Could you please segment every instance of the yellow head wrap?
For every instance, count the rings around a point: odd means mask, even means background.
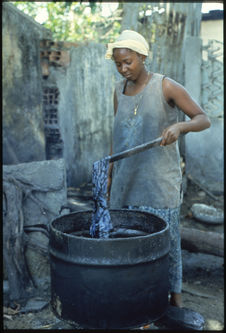
[[[106,51],[105,58],[108,59],[112,59],[113,53],[113,49],[116,48],[127,48],[132,50],[138,53],[143,55],[148,56],[149,48],[149,46],[147,42],[143,36],[135,31],[129,30],[124,30],[121,34],[116,40],[116,42],[108,44],[107,53]]]

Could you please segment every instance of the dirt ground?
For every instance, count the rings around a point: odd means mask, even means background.
[[[182,253],[183,257],[183,288],[182,292],[183,300],[183,306],[199,313],[205,320],[204,330],[220,331],[224,329],[224,258],[208,254],[189,252],[183,249]],[[49,303],[50,299],[49,289],[39,298],[43,301],[44,309],[34,309],[22,314],[20,308],[12,310],[8,306],[4,307],[4,330],[14,329],[25,330],[23,329],[36,330],[50,330],[57,329],[66,330],[70,329],[77,330],[82,328],[77,325],[72,325],[57,318],[53,314]],[[190,210],[193,203],[202,203],[223,209],[224,205],[222,196],[215,200],[208,195],[196,185],[192,182],[188,181],[181,212],[181,222],[182,226],[223,233],[223,225],[212,225],[199,222],[193,218]],[[92,207],[91,192],[90,186],[85,185],[78,189],[69,189],[69,202],[74,208],[74,210],[88,209]],[[159,329],[152,325],[151,330]]]
[[[201,314],[205,321],[204,330],[224,330],[224,258],[208,254],[198,253],[194,253],[183,250],[183,303],[184,307],[194,310]],[[191,208],[194,203],[200,203],[212,206],[224,210],[224,200],[223,196],[217,196],[217,201],[210,196],[197,185],[188,180],[186,193],[185,193],[181,211],[181,225],[185,227],[198,228],[196,229],[224,233],[224,224],[214,225],[200,222],[193,218],[191,211]]]

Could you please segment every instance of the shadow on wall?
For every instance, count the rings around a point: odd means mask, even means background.
[[[45,144],[42,107],[41,78],[41,68],[39,58],[39,45],[40,39],[50,35],[49,31],[44,28],[12,5],[4,2],[3,5],[2,26],[3,30],[3,55],[3,139],[3,164],[11,164],[41,160],[45,159]]]
[[[109,154],[111,131],[113,120],[113,94],[115,75],[116,71],[113,65],[104,59],[105,49],[104,45],[94,43],[79,45],[75,43],[59,42],[52,41],[51,33],[11,4],[3,3],[3,67],[4,71],[3,80],[3,164],[7,165],[28,162],[64,158],[66,165],[68,186],[78,186],[83,183],[91,180],[91,172],[93,162]]]

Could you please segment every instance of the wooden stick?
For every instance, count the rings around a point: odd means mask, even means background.
[[[209,191],[199,183],[195,180],[193,178],[189,173],[187,176],[187,178],[200,188],[202,190],[213,199],[216,200],[218,200],[218,198]]]
[[[198,229],[192,228],[180,227],[181,237],[181,245],[183,249],[185,249],[189,250],[193,252],[198,252],[210,254],[222,257],[224,256],[224,238],[223,234],[215,232],[203,231]]]

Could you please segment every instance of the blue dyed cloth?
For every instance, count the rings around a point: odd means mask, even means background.
[[[176,208],[161,209],[157,209],[150,207],[142,206],[136,207],[138,206],[128,206],[125,208],[132,209],[136,209],[149,212],[158,216],[164,220],[169,223],[170,240],[169,263],[169,281],[170,287],[169,291],[176,293],[181,293],[182,287],[182,265],[181,244],[181,240],[179,227],[180,219],[180,207]]]
[[[93,166],[92,180],[93,188],[94,212],[93,210],[90,232],[91,236],[97,238],[108,238],[110,232],[113,228],[109,211],[107,205],[107,201],[106,197],[107,191],[108,173],[109,165],[109,157],[108,157],[94,163]]]

